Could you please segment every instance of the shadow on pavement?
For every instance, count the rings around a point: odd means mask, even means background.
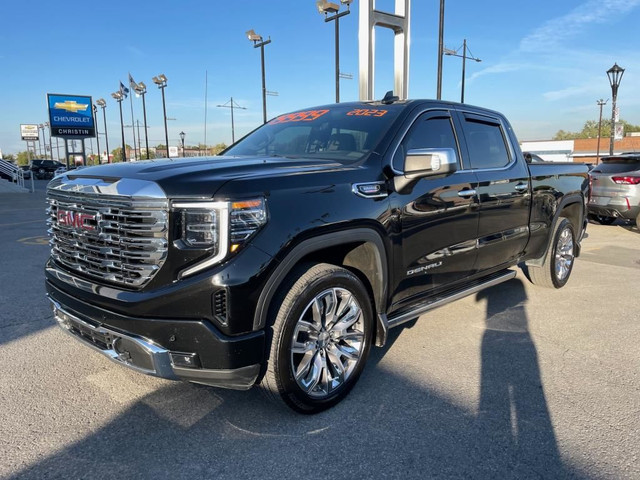
[[[410,327],[391,331],[388,347],[372,351],[369,363],[358,384],[346,400],[333,409],[315,416],[302,416],[268,402],[257,389],[246,392],[227,391],[180,383],[170,383],[135,401],[129,409],[87,437],[30,466],[11,478],[15,479],[42,478],[212,478],[220,479],[267,478],[581,478],[580,473],[561,462],[541,382],[535,345],[529,333],[524,286],[519,280],[513,280],[477,295],[477,301],[487,301],[486,324],[481,350],[482,370],[478,414],[455,405],[435,391],[418,385],[400,372],[391,370],[381,361],[401,336],[411,334]],[[112,385],[112,390],[117,396],[118,386]]]

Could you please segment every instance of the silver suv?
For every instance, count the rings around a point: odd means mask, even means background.
[[[591,194],[588,205],[588,212],[592,218],[602,224],[611,224],[618,218],[622,218],[634,220],[640,229],[640,154],[634,153],[602,158],[602,163],[597,166],[590,172]]]

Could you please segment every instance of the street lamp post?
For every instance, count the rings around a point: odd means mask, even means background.
[[[254,33],[256,32],[252,29],[246,32],[246,34],[248,39],[253,42],[254,48],[261,48],[261,59],[262,81],[263,114],[263,123],[267,123],[266,98],[267,92],[266,88],[265,71],[264,46],[271,43],[270,37],[265,41],[261,35]]]
[[[602,118],[603,106],[606,105],[607,101],[600,99],[597,103],[597,104],[600,108],[599,109],[599,120],[598,127],[597,148],[596,165],[600,164],[599,163],[600,153],[601,128],[602,124]]]
[[[146,110],[145,95],[147,90],[144,82],[139,82],[135,88],[135,92],[142,97],[143,109],[144,126],[145,138],[146,154],[146,158],[149,159],[149,149],[148,140],[147,123]]]
[[[122,108],[122,102],[125,96],[119,91],[111,94],[114,99],[118,102],[120,111],[121,128],[122,140],[122,161],[126,163],[126,146],[125,141],[124,128]]]
[[[440,0],[439,19],[438,63],[437,64],[437,93],[436,98],[441,101],[442,83],[443,59],[444,45],[444,26],[445,4],[445,0]]]
[[[44,156],[46,159],[46,141],[44,137],[44,125],[39,123],[38,127],[39,137],[38,135],[39,150],[41,155],[43,155],[43,146],[42,146],[44,143]],[[42,130],[42,144],[40,141],[40,130]]]
[[[339,18],[350,14],[350,5],[353,0],[340,0],[340,3],[347,6],[347,10],[343,12],[338,13],[340,7],[338,4],[330,2],[326,0],[318,0],[316,3],[317,8],[320,13],[325,15],[325,22],[335,21],[335,81],[336,103],[339,103],[340,99],[340,90],[339,51]],[[331,16],[327,15],[330,13],[334,14]]]
[[[50,151],[51,159],[53,159],[53,150],[51,136],[51,129],[50,124],[49,122],[45,122],[44,125],[48,130],[48,134]]]
[[[614,150],[614,141],[617,116],[616,104],[617,98],[617,94],[620,83],[625,70],[616,64],[607,71],[607,75],[612,89],[612,117],[611,124],[610,143],[609,154],[613,156]]]
[[[166,143],[167,159],[169,156],[168,134],[167,121],[166,108],[164,88],[165,89],[167,85],[167,77],[163,74],[153,77],[153,81],[158,87],[162,91],[163,111],[164,116],[165,138]]]
[[[444,49],[444,54],[449,56],[453,56],[462,58],[462,70],[461,93],[461,103],[464,103],[465,91],[465,79],[466,63],[466,59],[470,59],[477,62],[481,62],[481,60],[473,56],[469,50],[470,56],[467,56],[467,51],[468,51],[466,39],[464,39],[463,44],[463,55],[458,55],[458,50]]]
[[[181,131],[179,134],[181,140],[182,148],[182,157],[185,157],[185,145],[184,140],[186,135],[184,131]]]
[[[231,112],[231,117],[232,139],[232,144],[236,143],[235,142],[234,119],[234,108],[239,109],[246,109],[246,107],[242,107],[235,103],[233,99],[233,97],[231,97],[229,102],[226,103],[221,105],[217,105],[217,107],[226,108],[230,108]]]
[[[97,107],[96,105],[92,105],[92,107],[96,132],[96,138],[98,157],[98,163],[101,163],[100,147],[99,142],[99,130],[97,120],[98,115],[97,114]]]
[[[106,101],[101,98],[96,101],[96,104],[102,108],[103,112],[104,127],[105,133],[105,139],[107,155],[107,163],[110,163],[109,149],[108,144],[108,133],[106,117]]]

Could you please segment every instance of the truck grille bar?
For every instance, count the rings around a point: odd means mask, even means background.
[[[168,203],[167,199],[90,195],[80,192],[48,190],[48,221],[52,258],[62,266],[92,278],[125,286],[139,288],[152,279],[166,260],[168,249]]]

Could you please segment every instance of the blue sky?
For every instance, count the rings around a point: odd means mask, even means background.
[[[268,97],[268,116],[334,101],[334,30],[315,9],[315,0],[146,1],[131,2],[37,1],[3,3],[0,27],[0,149],[7,154],[26,149],[20,138],[19,124],[47,122],[46,93],[64,93],[106,98],[110,149],[120,144],[118,104],[109,96],[131,73],[136,81],[144,81],[149,89],[146,97],[150,146],[165,142],[160,92],[150,79],[161,72],[167,76],[167,110],[170,144],[179,145],[179,131],[185,131],[187,145],[204,141],[205,74],[208,70],[207,143],[231,142],[230,110],[216,107],[232,98],[247,110],[235,110],[236,139],[262,122],[260,55],[244,35],[251,28],[273,41],[265,48],[267,89],[280,95]],[[640,22],[640,0],[577,0],[522,2],[495,0],[488,2],[450,0],[446,2],[445,45],[456,50],[466,37],[471,52],[483,62],[467,62],[466,102],[502,111],[509,117],[520,140],[548,139],[558,130],[580,130],[585,120],[598,118],[597,100],[612,96],[605,71],[616,62],[626,69],[618,96],[621,119],[640,125],[640,59],[636,37]],[[436,84],[439,1],[412,0],[409,98],[436,98]],[[341,80],[341,100],[358,100],[358,12],[360,0],[353,1],[352,14],[341,19],[341,71],[354,74],[354,80]],[[392,32],[378,28],[376,62],[376,98],[393,87]],[[443,100],[460,100],[461,58],[444,57]],[[393,11],[394,0],[376,0],[380,10]],[[142,122],[142,103],[134,97],[134,116]],[[126,124],[132,123],[128,99],[124,111]],[[604,111],[605,118],[611,115],[610,100]],[[128,143],[132,143],[130,128],[126,133]],[[98,128],[104,131],[101,113]]]

